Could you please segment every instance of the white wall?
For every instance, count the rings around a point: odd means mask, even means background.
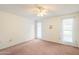
[[[46,19],[42,21],[43,23],[42,22],[43,26],[42,29],[43,27],[43,40],[54,42],[60,43],[64,44],[61,42],[61,35],[60,37],[61,31],[61,24],[62,18],[73,17],[74,17],[75,21],[74,22],[75,26],[74,24],[74,38],[76,41],[76,46],[79,46],[79,13],[73,13],[75,14],[62,15],[64,16],[51,17],[50,19]],[[52,29],[49,29],[50,25],[52,25]]]
[[[58,17],[52,17],[52,19],[49,19],[43,20],[42,25],[43,25],[42,29],[43,27],[43,33],[42,36],[43,34],[43,39],[46,40],[54,42],[59,42],[59,25],[60,21],[56,18]],[[49,29],[50,25],[52,25],[52,29]]]
[[[21,43],[25,41],[27,41],[34,38],[34,24],[33,26],[34,22],[35,21],[30,20],[27,18],[23,18],[23,17],[12,14],[5,12],[0,11],[0,49],[1,49],[15,45],[19,43]]]

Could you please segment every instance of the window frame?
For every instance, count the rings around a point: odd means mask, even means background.
[[[75,46],[76,42],[75,44],[76,40],[74,40],[74,35],[75,37],[74,32],[74,25],[75,21],[74,23],[75,17],[74,16],[70,17],[72,16],[68,17],[70,16],[66,17],[60,17],[61,22],[60,23],[60,36],[59,40],[60,38],[60,43],[70,45]],[[73,26],[72,32],[73,30],[72,35],[72,37],[73,43],[69,42],[64,42],[62,39],[62,34],[63,32],[62,27],[63,29],[62,25],[62,21],[65,19],[68,19],[71,18],[73,19],[73,23],[72,28]]]

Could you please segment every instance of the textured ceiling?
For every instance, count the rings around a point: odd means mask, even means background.
[[[36,16],[33,12],[32,10],[38,6],[35,4],[9,4],[5,5],[7,4],[3,4],[1,5],[0,6],[0,10],[3,11],[11,13],[25,17],[27,17],[31,19],[37,19],[41,18],[41,17]],[[79,4],[43,4],[39,6],[42,6],[48,10],[48,14],[46,16],[42,17],[42,18],[53,17],[54,16],[62,15],[72,13],[79,12]]]

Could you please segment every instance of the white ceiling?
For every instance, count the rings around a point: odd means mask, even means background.
[[[22,17],[27,17],[31,19],[37,19],[41,18],[37,16],[33,13],[32,9],[36,8],[38,6],[35,4],[9,4],[5,5],[7,4],[3,4],[1,5],[0,6],[0,10],[7,12],[16,14],[17,15],[24,16]],[[43,4],[40,6],[42,6],[47,9],[48,9],[48,14],[46,16],[42,17],[42,18],[44,18],[51,17],[52,15],[52,17],[55,16],[67,14],[72,13],[79,12],[79,4]]]

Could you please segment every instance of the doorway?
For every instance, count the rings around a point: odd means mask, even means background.
[[[36,36],[35,34],[36,38],[37,39],[42,39],[42,22],[40,21],[36,21],[35,24],[35,28]]]

